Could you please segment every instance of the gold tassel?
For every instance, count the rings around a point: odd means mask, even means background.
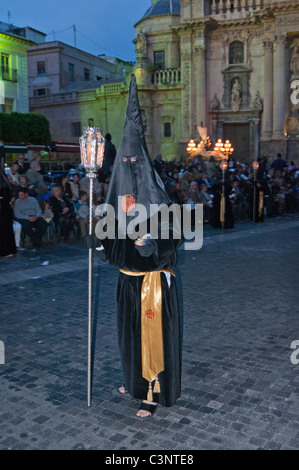
[[[147,401],[152,402],[153,402],[153,398],[152,387],[151,382],[149,382],[149,387],[147,395]]]
[[[152,392],[156,393],[160,393],[160,384],[158,378],[158,376],[156,376],[154,388],[154,391]]]

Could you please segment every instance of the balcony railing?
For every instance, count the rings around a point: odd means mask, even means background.
[[[1,68],[1,72],[2,80],[8,81],[17,82],[17,69],[9,68],[11,67],[2,66]]]
[[[224,18],[235,18],[242,17],[249,13],[249,14],[264,8],[264,0],[211,0],[211,8],[210,12],[212,16],[220,16]]]
[[[157,85],[172,85],[181,83],[181,73],[180,69],[167,69],[163,70],[159,70],[155,71],[152,75],[152,84]]]

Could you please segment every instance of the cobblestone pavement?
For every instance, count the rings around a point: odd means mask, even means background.
[[[87,352],[87,251],[82,242],[73,241],[68,244],[50,245],[35,253],[28,249],[12,258],[0,260],[0,339],[5,346],[5,364],[0,364],[0,449],[62,449],[141,450],[256,449],[299,449],[299,364],[291,362],[291,343],[299,339],[298,294],[298,278],[299,218],[295,216],[266,219],[264,224],[241,223],[232,230],[218,231],[209,227],[204,229],[204,244],[200,251],[180,251],[177,275],[184,315],[182,395],[173,408],[160,407],[153,418],[143,420],[134,416],[139,402],[117,392],[122,382],[116,336],[115,295],[117,271],[94,257],[94,325],[95,329],[92,407],[87,407],[86,384]]]

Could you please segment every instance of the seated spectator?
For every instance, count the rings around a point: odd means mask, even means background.
[[[89,196],[89,192],[90,178],[86,175],[82,177],[79,182],[80,184],[80,190],[85,191]],[[99,178],[95,178],[93,187],[94,191],[93,193],[94,197],[95,197],[103,192],[103,185]]]
[[[206,184],[201,184],[199,194],[199,196],[203,205],[203,211],[204,223],[210,223],[211,219],[211,210],[213,203],[208,191],[208,185]]]
[[[18,164],[18,173],[19,175],[23,174],[27,173],[26,172],[29,168],[29,162],[26,162],[25,159],[25,155],[19,152],[17,160],[14,162],[17,166]]]
[[[22,226],[20,223],[15,220],[13,220],[13,228],[15,240],[16,248],[18,251],[22,251],[25,249],[20,246],[21,239],[21,236]]]
[[[75,207],[76,212],[77,216],[77,219],[79,223],[80,230],[83,238],[85,238],[87,234],[89,221],[89,205],[87,201],[88,197],[87,193],[84,191],[80,191],[79,194],[79,200],[76,202]]]
[[[66,242],[68,239],[70,233],[73,229],[76,224],[76,214],[72,202],[64,196],[62,194],[62,190],[60,186],[55,186],[51,192],[51,196],[49,200],[50,206],[52,210],[54,215],[53,219],[56,225],[56,226],[60,228],[60,234],[63,241]]]
[[[40,169],[39,171],[41,175],[44,175],[45,174],[43,162],[42,164],[42,158],[41,154],[38,153],[33,156],[32,161],[34,161],[38,162]]]
[[[75,173],[74,172],[72,181],[69,182],[70,187],[71,191],[71,200],[75,202],[79,200],[80,185],[79,181],[80,179],[80,175],[77,173]]]
[[[53,211],[52,210],[50,206],[50,204],[48,200],[44,201],[41,201],[40,203],[42,211],[42,216],[47,223],[48,227],[50,227],[50,232],[52,236],[52,237],[56,235],[56,227],[53,219],[54,217]]]
[[[170,195],[175,203],[179,204],[181,207],[186,201],[186,196],[184,192],[183,192],[181,188],[181,184],[178,180],[170,191]]]
[[[11,176],[11,183],[16,186],[20,185],[19,184],[19,176],[20,176],[18,172],[19,166],[15,163],[14,163],[10,166],[8,174],[9,175]]]
[[[34,185],[37,193],[37,196],[43,198],[46,194],[48,192],[48,188],[47,188],[43,177],[40,172],[40,166],[39,162],[34,160],[35,161],[32,161],[30,165],[30,169],[26,172],[26,176],[30,185]]]
[[[24,188],[26,188],[28,192],[28,195],[33,197],[37,197],[37,193],[35,189],[35,185],[31,184],[30,186],[27,176],[25,174],[21,174],[19,178],[19,185],[17,188],[18,190]]]
[[[18,191],[19,196],[16,200],[14,204],[14,213],[16,221],[22,225],[22,230],[29,236],[34,248],[41,247],[42,245],[42,238],[46,229],[47,225],[45,221],[42,217],[41,209],[37,199],[28,195],[27,189],[23,188]]]
[[[71,199],[72,199],[72,192],[68,174],[66,174],[59,178],[59,179],[56,184],[56,185],[61,187],[62,191],[62,193],[66,198]]]
[[[206,184],[209,192],[212,188],[212,182],[210,178],[209,179],[206,172],[203,172],[199,180],[199,186]]]

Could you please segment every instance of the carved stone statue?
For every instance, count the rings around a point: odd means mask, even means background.
[[[142,30],[142,28],[137,35],[134,41],[136,48],[136,54],[140,56],[146,56],[147,52],[146,39],[146,37]]]
[[[237,77],[234,81],[233,88],[232,86],[231,101],[231,106],[233,111],[235,112],[239,111],[241,102],[242,100],[241,96],[242,92],[242,88],[239,82],[238,78]]]
[[[263,108],[263,102],[259,92],[258,90],[254,99],[253,104],[254,108],[259,109],[257,110],[262,110]]]
[[[217,96],[217,93],[215,93],[210,105],[210,109],[211,111],[215,111],[219,110],[220,106],[220,102]]]
[[[295,47],[293,47],[290,63],[290,70],[292,74],[292,79],[299,78],[299,45],[295,45]]]

